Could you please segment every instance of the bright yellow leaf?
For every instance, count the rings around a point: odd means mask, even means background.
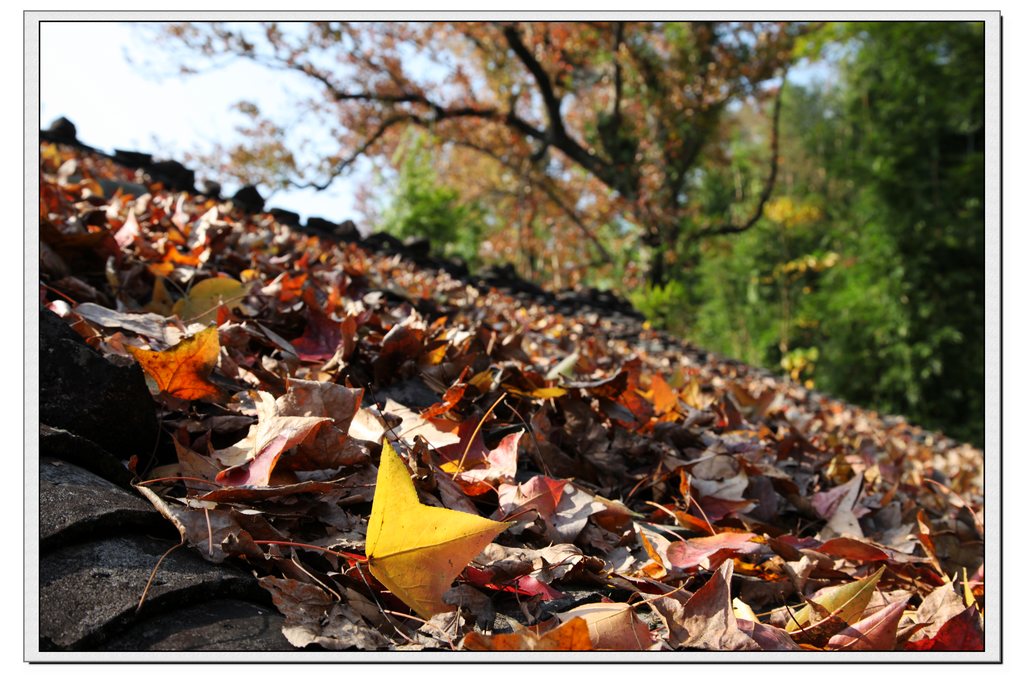
[[[385,439],[367,533],[366,552],[370,573],[420,616],[424,618],[453,609],[443,601],[442,597],[462,570],[498,534],[510,525],[461,512],[427,506],[420,503],[411,477],[404,464],[389,443]]]
[[[962,587],[964,592],[965,604],[969,608],[976,603],[975,597],[971,589],[966,567],[962,568]]]
[[[567,393],[567,389],[561,387],[556,386],[552,387],[542,387],[526,392],[510,387],[505,387],[510,394],[522,397],[528,397],[538,399],[548,399],[561,397]]]
[[[756,614],[750,606],[737,597],[732,600],[733,611],[736,618],[739,619],[744,619],[751,622],[758,623],[760,622]]]

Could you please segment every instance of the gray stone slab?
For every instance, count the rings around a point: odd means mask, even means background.
[[[112,651],[291,651],[295,650],[280,631],[285,619],[275,609],[240,600],[219,599],[167,612],[135,625],[127,633],[114,638],[102,645],[101,650]]]
[[[116,484],[125,490],[131,490],[131,482],[132,476],[124,464],[99,445],[85,438],[62,429],[40,423],[39,428],[39,453],[41,457],[47,456],[72,463]]]
[[[136,608],[151,572],[162,554],[174,545],[175,541],[138,536],[111,538],[58,549],[42,556],[40,562],[40,649],[91,650],[136,619],[216,597],[235,597],[257,591],[254,577],[231,567],[207,563],[189,549],[181,548],[170,554],[161,565],[150,589],[141,613],[136,614]]]
[[[175,533],[173,527],[145,500],[88,471],[67,462],[43,456],[40,461],[39,513],[41,549],[45,550],[73,541],[77,538],[103,533],[108,534],[130,530],[152,529]]]

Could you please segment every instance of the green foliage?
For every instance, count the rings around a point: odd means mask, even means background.
[[[686,334],[689,330],[680,316],[690,308],[687,304],[690,297],[683,283],[677,279],[672,279],[662,286],[649,284],[631,293],[630,299],[635,308],[642,313],[653,326],[677,334]]]
[[[745,233],[704,243],[694,272],[686,272],[686,257],[666,287],[642,292],[633,300],[657,324],[672,328],[674,321],[692,320],[682,332],[701,345],[751,363],[776,368],[809,385],[863,405],[894,413],[982,446],[983,442],[984,385],[983,46],[980,25],[949,23],[886,23],[831,26],[828,40],[845,40],[839,55],[839,82],[835,88],[787,86],[782,132],[783,158],[774,197],[758,225]],[[690,200],[704,218],[727,218],[759,191],[766,121],[749,110],[732,111],[720,152],[709,155],[691,188]]]
[[[455,256],[472,265],[476,264],[486,216],[482,208],[474,203],[461,203],[458,190],[441,183],[432,161],[432,153],[426,144],[423,135],[414,133],[405,137],[393,160],[398,169],[397,180],[389,203],[383,211],[378,228],[401,238],[426,238],[430,240],[432,249],[446,256]]]
[[[860,285],[885,278],[889,326],[875,357],[892,359],[880,375],[876,391],[883,404],[903,411],[918,420],[979,444],[983,442],[984,384],[984,230],[983,193],[984,36],[981,23],[889,23],[848,26],[858,49],[844,66],[847,85],[842,104],[851,127],[848,144],[849,176],[860,188],[853,208],[861,221],[860,230],[882,245],[878,259],[864,254]]]

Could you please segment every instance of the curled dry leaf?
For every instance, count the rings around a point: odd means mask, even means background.
[[[374,649],[386,646],[391,642],[377,630],[368,626],[356,611],[346,604],[337,602],[333,596],[315,585],[288,578],[266,577],[260,579],[260,585],[269,592],[275,605],[286,617],[282,631],[291,644],[300,649],[315,644],[330,650]]]
[[[505,518],[517,515],[522,511],[534,510],[545,523],[550,523],[552,517],[561,500],[561,496],[567,482],[539,475],[531,478],[522,484],[501,484],[498,490],[499,512]]]
[[[633,606],[625,603],[595,603],[580,606],[559,614],[557,618],[564,623],[575,618],[583,619],[587,624],[593,649],[626,651],[631,650],[645,650],[651,647],[654,642],[648,626],[641,620]]]
[[[749,482],[748,476],[734,457],[721,455],[715,455],[698,463],[690,470],[690,486],[702,496],[708,496],[728,500],[743,501],[743,494]]]
[[[695,538],[687,541],[675,541],[670,544],[665,556],[675,569],[687,569],[704,565],[709,558],[719,553],[736,555],[740,554],[753,553],[762,547],[759,543],[750,541],[755,535],[751,533],[723,532],[712,536]]]
[[[706,584],[696,591],[683,606],[678,625],[681,633],[685,633],[685,638],[678,645],[700,649],[719,650],[759,650],[757,643],[740,629],[733,610],[730,586],[733,570],[733,560],[726,560]]]
[[[900,620],[910,598],[905,598],[894,602],[849,626],[830,638],[827,645],[831,649],[850,651],[890,651],[896,649],[897,633]]]
[[[172,324],[164,316],[153,313],[138,314],[128,313],[113,310],[94,303],[83,303],[75,306],[74,311],[90,322],[108,328],[116,328],[136,333],[165,344],[172,345],[180,340],[181,333],[179,328]]]
[[[279,413],[280,407],[271,394],[264,392],[257,392],[255,400],[259,419],[243,440],[228,448],[213,452],[213,456],[228,467],[220,472],[216,478],[219,483],[229,486],[265,486],[269,484],[276,465],[284,452],[302,443],[324,424],[331,420],[325,416],[299,416],[283,415]]]
[[[289,468],[295,470],[312,470],[329,469],[368,460],[366,450],[348,436],[349,427],[359,407],[364,393],[362,389],[352,389],[333,383],[291,379],[286,393],[275,401],[275,413],[280,416],[309,417],[329,417],[332,423],[322,425],[312,437],[299,443],[294,454],[288,460]]]
[[[597,501],[595,497],[571,484],[567,484],[564,488],[559,502],[549,528],[549,535],[553,541],[560,543],[569,543],[575,540],[589,520],[590,516],[605,509],[605,505]]]
[[[456,471],[455,476],[456,480],[463,483],[468,495],[479,495],[500,485],[510,483],[514,480],[517,468],[518,445],[521,438],[525,432],[519,431],[505,436],[493,450],[488,451],[484,458],[483,467],[479,467],[458,471],[458,463],[448,462],[442,464],[442,469],[448,472]]]

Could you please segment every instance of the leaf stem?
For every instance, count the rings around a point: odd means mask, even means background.
[[[483,424],[495,409],[498,404],[509,394],[504,391],[485,413],[478,423],[471,436],[457,465],[453,478],[462,471],[463,465],[472,444],[481,430]]]
[[[277,545],[302,548],[309,550],[331,554],[360,562],[366,562],[367,558],[361,555],[334,550],[315,545],[289,541],[271,540],[254,540],[252,542],[258,545]]]

